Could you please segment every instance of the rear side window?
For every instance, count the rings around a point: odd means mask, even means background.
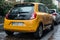
[[[38,7],[39,12],[43,12],[48,13],[48,9],[45,5],[41,5],[41,3]]]
[[[44,7],[41,5],[39,5],[38,8],[39,12],[44,12]]]

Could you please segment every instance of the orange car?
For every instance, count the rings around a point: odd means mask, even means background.
[[[30,32],[34,33],[36,36],[41,37],[43,34],[43,30],[48,29],[53,29],[53,19],[51,13],[50,15],[48,9],[44,4],[40,3],[23,3],[19,4],[14,5],[14,7],[10,10],[9,11],[6,15],[4,22],[4,29],[6,33],[6,34],[11,35],[13,35],[14,32],[28,32],[26,33]]]

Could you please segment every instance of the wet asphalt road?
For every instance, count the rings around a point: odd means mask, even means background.
[[[34,33],[21,33],[15,32],[14,34],[16,35],[12,36],[7,36],[4,31],[1,31],[0,34],[0,40],[51,40],[52,38],[51,37],[57,30],[58,26],[60,26],[60,24],[55,26],[54,25],[54,30],[50,31],[45,30],[42,38],[41,39],[39,38],[34,38],[36,37],[32,34]]]
[[[60,40],[60,24],[59,26],[58,24],[57,29],[49,39],[50,40]]]

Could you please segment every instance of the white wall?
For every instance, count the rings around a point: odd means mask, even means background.
[[[58,8],[58,1],[56,0],[52,0],[54,5],[56,5]]]
[[[16,0],[16,2],[19,2],[21,0]]]
[[[20,2],[19,1],[22,3],[25,1],[23,0],[16,0],[16,2]]]
[[[4,0],[7,1],[9,0]]]
[[[21,3],[25,2],[23,1],[25,0],[21,0]]]

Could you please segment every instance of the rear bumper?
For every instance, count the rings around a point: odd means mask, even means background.
[[[22,27],[18,26],[20,27],[14,26],[16,27],[12,26],[4,26],[4,30],[6,30],[18,32],[36,32],[37,28],[37,26],[26,27]]]
[[[24,21],[20,20],[6,20],[5,18],[4,25],[4,30],[12,31],[17,32],[36,32],[37,28],[38,28],[38,24],[37,20],[22,20]],[[24,22],[24,26],[14,26],[13,27],[12,22]]]

